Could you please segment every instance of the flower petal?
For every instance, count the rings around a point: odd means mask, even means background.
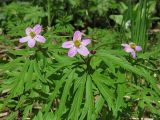
[[[34,38],[35,40],[41,43],[45,43],[46,39],[42,36],[40,35],[36,35]]]
[[[77,52],[82,55],[85,56],[87,56],[90,52],[89,51],[85,46],[81,45],[78,49],[77,47]]]
[[[69,57],[74,57],[76,54],[77,53],[77,49],[74,47],[73,47],[69,49],[68,54]]]
[[[67,41],[62,44],[62,48],[72,48],[74,45],[73,41]]]
[[[133,49],[128,45],[129,46],[125,46],[124,49],[126,52],[130,52],[129,53],[134,51],[134,49]]]
[[[81,40],[82,35],[80,31],[76,31],[73,36],[73,41],[78,40],[82,41]]]
[[[132,51],[131,54],[133,58],[136,58],[136,52],[134,51]]]
[[[92,41],[89,39],[84,39],[86,40],[82,40],[81,44],[82,42],[82,45],[86,46]]]
[[[22,38],[18,41],[21,43],[23,43],[29,41],[31,38],[28,36]]]
[[[31,49],[32,48],[35,46],[36,41],[33,39],[32,39],[28,41],[28,45]]]
[[[33,29],[33,30],[35,33],[35,34],[39,35],[41,33],[42,27],[41,25],[37,24]]]
[[[31,31],[32,33],[33,29],[29,27],[28,28],[27,27],[25,31],[27,35],[31,35],[30,34]]]
[[[135,49],[137,51],[141,51],[142,50],[141,46],[136,46]]]
[[[126,47],[130,46],[128,45],[130,44],[121,44],[121,46]]]

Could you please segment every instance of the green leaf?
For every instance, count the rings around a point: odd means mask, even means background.
[[[36,77],[40,80],[44,80],[44,78],[42,74],[41,75],[41,70],[40,66],[36,60],[34,60],[34,65],[33,63],[34,69],[34,70]]]
[[[100,82],[99,83],[100,79],[97,77],[98,78],[93,77],[93,79],[98,88],[101,95],[103,96],[107,103],[110,110],[112,109],[112,111],[115,107],[114,102],[114,95],[112,91],[106,86]]]
[[[90,76],[88,74],[87,78],[86,89],[86,104],[88,111],[87,120],[92,120],[91,117],[93,113],[94,109],[94,100],[92,88],[92,80]]]
[[[8,52],[14,55],[21,55],[25,56],[29,55],[34,54],[34,51],[29,51],[28,49],[24,49],[18,50],[9,49]]]
[[[97,56],[93,56],[91,60],[90,64],[93,69],[97,69],[95,68],[98,67],[100,64],[102,60],[98,57]]]
[[[24,108],[22,120],[26,120],[26,119],[30,112],[31,114],[32,110],[32,105],[28,105]]]
[[[22,95],[19,100],[17,105],[15,109],[18,110],[18,108],[20,108],[26,100],[26,96],[24,95]]]
[[[77,120],[78,120],[80,113],[81,110],[80,107],[82,104],[82,102],[84,90],[86,79],[86,74],[83,74],[82,78],[81,76],[81,83],[78,89],[75,94],[72,105],[70,110],[68,119]]]
[[[10,92],[9,98],[14,97],[23,93],[24,89],[24,82],[25,84],[24,80],[26,73],[30,64],[30,61],[28,60],[27,59],[23,67],[23,68],[19,74],[16,80],[17,81],[14,81],[13,85],[14,83],[14,85],[11,91]]]
[[[94,113],[94,100],[93,93],[92,84],[92,80],[90,76],[91,75],[87,75],[86,90],[86,100],[83,110],[82,108],[82,113],[80,119],[78,120],[83,120],[85,117],[87,113],[87,120],[92,120],[92,118],[91,118]]]
[[[25,91],[26,91],[30,90],[33,86],[32,82],[34,82],[32,80],[34,72],[34,61],[31,61],[29,67],[28,71],[26,72],[24,80],[25,84]]]
[[[26,60],[22,57],[18,57],[20,58],[17,58],[4,65],[0,68],[0,70],[3,69],[3,71],[6,70],[15,69],[15,67],[17,67],[21,65],[21,61],[25,62]],[[23,64],[22,63],[22,65],[23,65]]]
[[[45,120],[53,120],[54,116],[54,113],[52,112],[48,112],[47,116],[46,116]]]
[[[123,16],[124,15],[110,15],[110,18],[116,22],[117,24],[121,25],[122,24]]]
[[[101,95],[97,95],[98,98],[96,99],[95,104],[95,113],[92,117],[92,119],[93,119],[97,118],[101,111],[105,103],[105,101]]]
[[[124,106],[124,98],[123,98],[125,95],[125,91],[127,88],[125,82],[126,84],[125,74],[123,73],[118,72],[118,76],[117,74],[118,78],[118,82],[119,82],[121,83],[117,85],[117,97],[115,102],[116,106],[115,104],[115,109],[113,109],[113,115],[117,117],[118,113],[121,109],[122,106]]]
[[[44,106],[43,110],[45,113],[44,117],[45,116],[46,116],[49,111],[49,109],[50,109],[52,104],[58,93],[60,88],[61,88],[63,84],[67,78],[70,74],[71,72],[72,74],[72,70],[70,70],[65,74],[64,74],[62,78],[56,83],[56,85],[55,89],[51,92],[46,105]]]
[[[43,115],[41,111],[39,111],[37,115],[32,119],[35,120],[44,120],[43,117]]]
[[[95,79],[99,80],[99,83],[104,84],[110,87],[115,88],[114,86],[114,82],[113,79],[112,79],[109,77],[105,75],[101,74],[98,72],[94,72],[93,77],[93,79]]]
[[[97,54],[107,65],[108,63],[108,61],[112,61],[113,66],[114,65],[118,65],[129,71],[130,71],[138,75],[143,76],[144,76],[144,75],[141,70],[133,66],[127,61],[124,59],[120,59],[122,58],[117,57],[114,55],[109,54],[106,52],[102,50],[103,51],[99,51]]]
[[[67,98],[68,94],[69,96],[69,91],[73,83],[72,82],[74,79],[74,72],[76,71],[73,70],[68,77],[68,80],[67,78],[65,86],[63,90],[62,97],[61,96],[59,107],[55,114],[55,118],[53,119],[60,119],[63,114],[65,109],[66,109],[65,105]]]
[[[7,120],[13,120],[17,117],[18,113],[18,111],[14,112],[12,112],[8,117],[7,115]]]

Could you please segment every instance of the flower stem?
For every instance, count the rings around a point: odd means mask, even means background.
[[[86,63],[87,64],[86,60],[83,58],[84,57],[80,55],[80,56],[83,60],[85,64]]]
[[[48,8],[47,7],[48,15],[48,26],[51,27],[51,0],[47,0]]]
[[[91,58],[89,57],[86,58],[88,59],[82,58],[84,57],[80,55],[80,56],[83,60],[87,67],[86,70],[89,75],[93,70],[90,65]]]

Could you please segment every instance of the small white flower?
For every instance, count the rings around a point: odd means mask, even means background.
[[[131,20],[128,20],[125,24],[125,28],[128,29],[131,25]]]
[[[154,75],[155,79],[157,76],[157,74],[155,72]]]

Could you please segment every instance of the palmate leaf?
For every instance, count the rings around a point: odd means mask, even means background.
[[[156,91],[160,91],[160,90],[158,90],[156,86],[156,82],[154,78],[148,73],[149,72],[143,69],[144,68],[136,67],[132,65],[127,61],[124,59],[120,59],[122,58],[117,57],[114,55],[112,55],[102,50],[103,51],[99,51],[97,54],[99,58],[100,57],[105,63],[106,64],[108,64],[108,61],[112,61],[113,65],[118,65],[126,70],[138,75],[141,77],[145,78],[146,81],[150,83],[154,90],[155,89]]]
[[[7,120],[14,120],[16,117],[18,113],[18,111],[14,112],[12,112],[8,117],[7,115]]]
[[[10,49],[7,51],[11,54],[16,55],[26,56],[25,55],[27,56],[28,54],[28,56],[32,54],[36,54],[34,53],[36,52],[28,49],[21,50],[15,49],[17,50]]]
[[[91,76],[88,75],[87,77],[86,88],[86,104],[88,111],[87,120],[92,120],[92,118],[91,118],[93,114],[94,110],[94,100],[93,102],[94,99],[93,94],[92,81]]]
[[[28,69],[30,63],[29,60],[26,60],[26,61],[20,73],[20,75],[18,75],[16,81],[14,81],[13,85],[14,83],[14,85],[12,89],[8,98],[16,97],[17,95],[21,95],[23,93],[24,89],[24,85],[25,81],[24,82],[25,75]]]
[[[143,68],[140,68],[140,69],[143,74],[143,76],[147,82],[151,84],[151,89],[154,89],[155,91],[155,93],[158,93],[156,94],[160,96],[160,90],[157,85],[157,82],[153,76],[151,76],[149,72]]]
[[[147,59],[151,57],[158,58],[160,55],[159,56],[160,50],[159,45],[157,45],[157,47],[156,45],[152,51],[147,51],[149,52],[146,51],[143,55],[142,53],[140,57],[144,59]]]
[[[113,115],[117,117],[119,109],[120,111],[121,109],[121,107],[124,106],[124,101],[125,91],[127,88],[126,83],[125,85],[126,81],[125,78],[125,74],[123,73],[118,73],[117,77],[118,75],[118,82],[121,83],[117,85],[117,97],[115,103],[115,109],[113,111]]]
[[[79,120],[84,120],[87,114],[88,110],[87,109],[87,105],[85,104],[83,109],[82,110],[81,116],[80,116]]]
[[[110,87],[105,86],[101,81],[100,83],[100,78],[99,77],[95,77],[95,76],[99,76],[99,73],[95,72],[94,75],[93,80],[98,88],[100,93],[104,98],[107,103],[110,110],[112,109],[112,111],[115,107],[114,102],[114,95],[112,90],[110,89],[108,88]],[[106,80],[107,82],[107,79]]]
[[[93,115],[94,117],[94,102],[93,91],[92,84],[92,80],[90,75],[87,76],[86,89],[86,94],[85,98],[86,98],[84,107],[83,107],[81,116],[80,116],[79,120],[84,120],[84,119],[87,113],[87,120],[93,120],[92,117]]]
[[[38,79],[43,81],[44,80],[45,80],[43,75],[41,73],[41,68],[38,62],[39,61],[34,60],[33,64],[34,68],[35,76],[38,78],[37,81]]]
[[[74,77],[74,71],[75,73],[74,69],[70,74],[68,78],[67,80],[66,78],[66,83],[64,89],[63,90],[62,97],[61,97],[59,106],[58,110],[56,110],[54,119],[60,119],[63,114],[64,110],[66,109],[65,105],[67,98],[67,97],[69,93],[69,91],[73,83]]]
[[[41,111],[39,111],[37,115],[32,119],[35,120],[44,120],[43,117],[43,115]]]
[[[3,7],[2,8],[4,11],[6,18],[4,22],[4,27],[6,28],[7,32],[8,35],[13,36],[23,36],[24,34],[24,29],[28,26],[32,24],[42,23],[41,22],[42,18],[46,16],[46,12],[44,12],[43,8],[38,6],[33,6],[28,2],[20,2],[16,1],[18,2],[13,2],[7,5],[6,5]]]
[[[32,107],[34,106],[30,105],[27,105],[29,106],[26,106],[23,112],[23,115],[22,120],[26,120],[26,119],[28,115],[28,114],[32,112]]]
[[[43,108],[43,112],[45,113],[44,116],[46,117],[52,105],[54,99],[56,98],[61,87],[64,87],[62,86],[65,81],[67,78],[72,72],[72,70],[67,70],[69,71],[65,74],[63,76],[56,84],[56,86],[53,92],[51,92],[47,102],[47,104],[45,104]]]
[[[5,70],[10,70],[14,69],[14,71],[16,67],[14,66],[19,66],[24,65],[20,63],[23,62],[25,62],[25,59],[22,57],[18,57],[20,58],[17,58],[12,61],[11,61],[8,63],[4,65],[2,65],[0,66],[0,70],[7,71]]]
[[[136,67],[130,64],[129,62],[122,58],[116,57],[116,56],[111,54],[106,51],[106,53],[103,49],[103,51],[97,52],[97,54],[96,55],[102,59],[106,65],[114,67],[112,69],[118,68],[121,67],[137,76],[137,78],[141,79],[142,77],[145,80],[146,84],[149,84],[151,88],[151,89],[149,90],[154,91],[155,95],[154,93],[155,98],[156,96],[160,96],[159,92],[160,90],[157,86],[157,84],[155,80],[150,74],[148,71],[143,68],[139,66]],[[107,90],[105,85],[110,85],[112,84],[108,84],[107,75],[105,80],[105,76],[101,77],[99,76],[103,76],[101,74],[97,75],[99,74],[94,75],[93,79],[99,79],[97,83],[95,83],[99,89],[102,95],[107,102],[110,107],[113,104],[115,105],[112,110],[113,110],[113,115],[116,116],[118,115],[118,112],[122,111],[124,106],[123,96],[124,96],[126,92],[133,94],[136,94],[133,92],[138,90],[140,86],[136,86],[132,88],[132,92],[130,91],[124,91],[126,88],[126,82],[125,77],[123,72],[118,74],[113,71],[114,75],[116,75],[118,77],[117,81],[118,79],[117,83],[115,82],[117,85],[116,90],[117,88],[117,96],[114,103],[110,104],[109,101],[114,101],[114,100],[110,99],[106,100],[107,98],[107,94],[105,94],[106,91],[110,91],[108,90]],[[102,86],[100,83],[101,82],[105,83]],[[98,84],[99,84],[100,87],[98,87]],[[93,81],[97,82],[95,80]],[[113,79],[112,80],[113,82]]]
[[[99,95],[97,100],[95,102],[95,108],[94,113],[96,113],[92,115],[92,119],[94,120],[94,119],[98,118],[98,116],[102,109],[105,103],[105,102],[104,98],[100,95]]]
[[[78,119],[80,115],[82,101],[83,97],[84,91],[86,80],[86,74],[83,74],[81,78],[81,83],[76,92],[73,100],[71,108],[69,114],[68,119],[74,120],[78,120]]]
[[[34,76],[33,72],[34,74],[34,61],[31,61],[27,72],[26,71],[24,80],[25,84],[25,91],[27,91],[31,89],[32,89],[33,85],[31,84],[33,83],[32,79]]]
[[[45,116],[45,120],[53,120],[54,116],[53,112],[48,112],[46,118]]]
[[[58,63],[59,66],[57,67],[62,66],[60,68],[64,67],[65,66],[69,66],[73,64],[76,60],[75,58],[72,59],[66,56],[61,56],[57,54],[53,54],[55,53],[51,54],[54,56],[56,61],[58,61],[59,65]]]
[[[46,78],[50,77],[53,73],[57,73],[56,72],[65,68],[67,68],[71,66],[75,61],[75,59],[72,59],[65,56],[61,56],[55,53],[52,53],[55,52],[54,50],[51,54],[48,54],[50,58],[52,58],[56,61],[53,66],[53,64],[49,64],[51,65],[46,68],[48,69],[46,74]]]
[[[111,88],[114,88],[115,90],[114,84],[114,80],[110,78],[110,77],[103,74],[100,74],[100,73],[96,71],[96,73],[95,71],[92,77],[94,79],[100,79],[98,81],[102,84],[103,84]]]
[[[116,64],[114,65],[118,65],[126,69],[127,70],[132,72],[141,76],[143,76],[143,72],[142,74],[141,71],[137,68],[134,67],[128,62],[124,59],[122,59],[118,57],[117,57],[114,55],[112,55],[108,53],[105,51],[99,51],[97,52],[97,56],[98,56],[107,64],[108,64],[107,61],[111,61],[113,65]]]
[[[94,69],[96,69],[97,66],[99,66],[102,60],[96,56],[93,56],[90,62],[91,67]]]
[[[18,110],[18,108],[22,107],[24,102],[26,101],[26,96],[24,95],[22,95],[19,100],[17,106],[16,104],[16,108],[14,109]]]
[[[12,79],[15,78],[15,80],[11,83],[13,84],[11,89],[9,92],[9,94],[5,100],[4,105],[4,107],[8,106],[11,101],[14,101],[15,103],[15,110],[19,110],[21,108],[25,106],[24,103],[27,104],[29,103],[26,103],[27,97],[24,93],[24,91],[27,91],[31,89],[32,88],[32,84],[33,68],[33,61],[28,59],[26,59],[24,63],[18,62],[22,64],[20,68],[19,66],[19,70],[21,70],[21,72],[17,72],[17,74],[13,74]],[[18,101],[16,100],[12,100],[12,98],[18,98],[19,96],[19,100]],[[14,67],[17,67],[15,66],[19,63],[16,63]],[[12,70],[13,68],[12,69],[13,65],[10,69]],[[12,115],[13,114],[9,115],[12,116]],[[15,115],[14,117],[16,117]],[[23,94],[25,95],[22,95]],[[26,109],[27,111],[27,108]],[[27,114],[26,115],[27,117]]]

